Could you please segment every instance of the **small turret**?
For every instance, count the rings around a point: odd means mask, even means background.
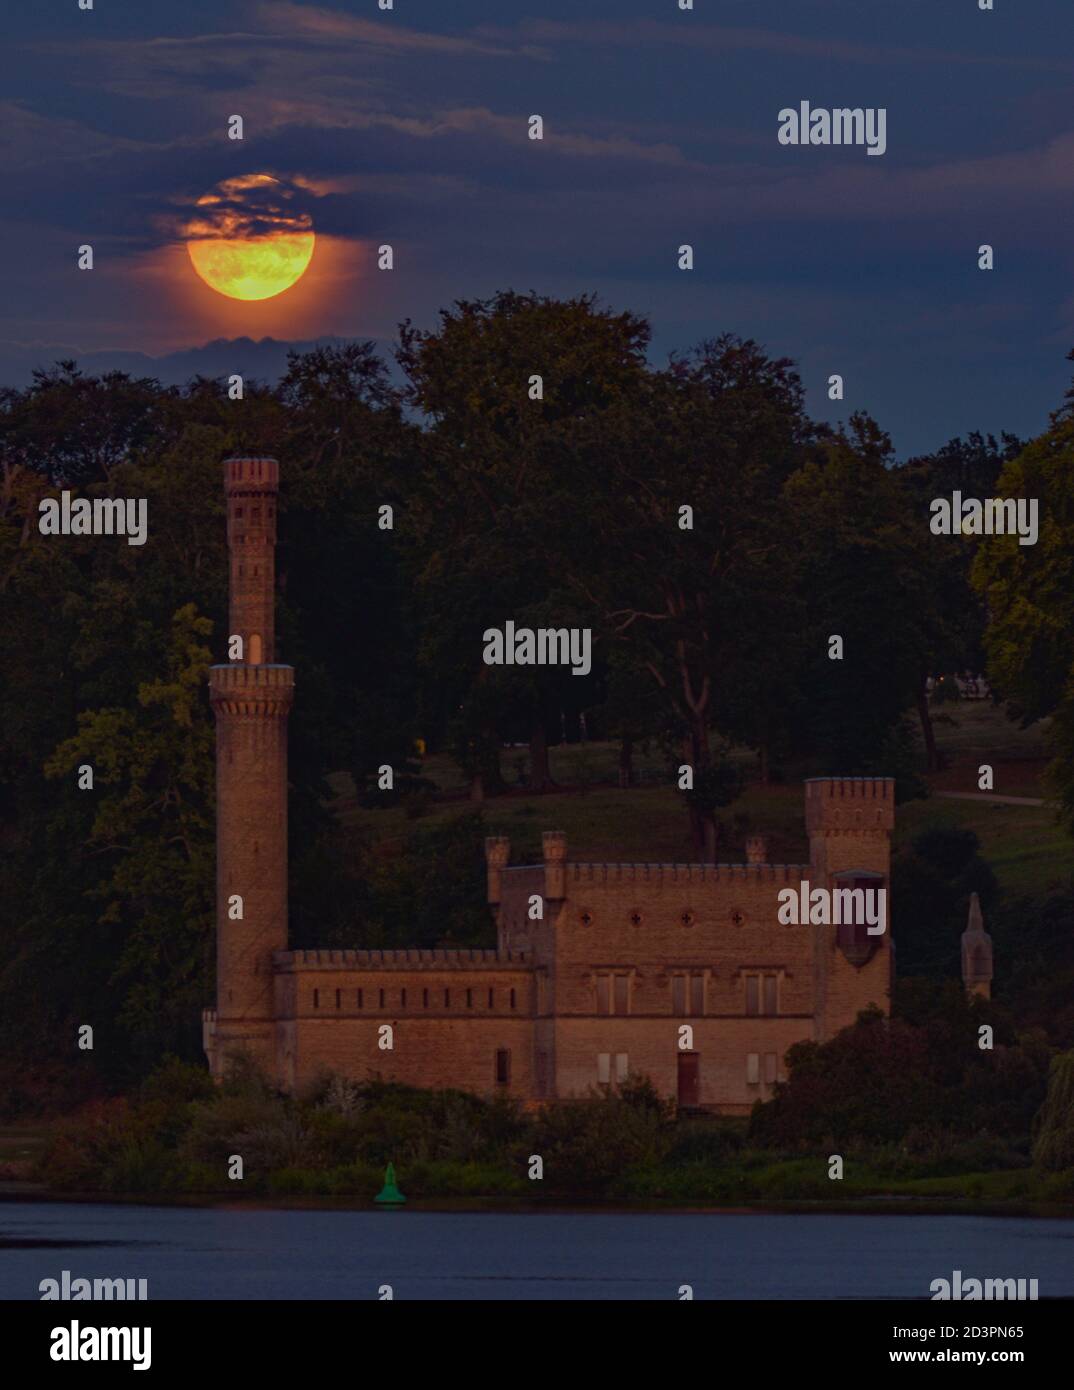
[[[554,902],[562,901],[566,896],[566,877],[567,837],[563,831],[549,831],[542,834],[544,866],[544,896],[547,901]]]
[[[991,983],[993,976],[993,956],[992,939],[984,928],[978,893],[971,893],[967,927],[961,938],[961,955],[963,983],[968,992],[987,999],[991,997]]]
[[[487,901],[494,911],[502,900],[502,873],[508,863],[510,851],[510,838],[502,836],[490,836],[485,838],[485,851],[487,874]]]
[[[752,834],[747,837],[745,844],[747,863],[752,864],[766,864],[768,860],[769,847],[768,836],[761,834]]]

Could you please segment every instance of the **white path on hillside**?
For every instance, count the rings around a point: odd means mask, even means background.
[[[1015,805],[1042,806],[1046,804],[1044,799],[1014,796],[997,795],[990,792],[973,792],[937,791],[932,794],[939,798],[958,799]]]

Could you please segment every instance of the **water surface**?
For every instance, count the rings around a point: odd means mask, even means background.
[[[0,1203],[0,1299],[40,1298],[38,1285],[45,1277],[148,1278],[149,1299],[376,1299],[381,1285],[390,1284],[396,1299],[675,1299],[687,1283],[697,1299],[928,1298],[931,1281],[961,1269],[964,1278],[1038,1278],[1040,1297],[1074,1296],[1074,1221],[988,1216],[597,1212],[566,1213],[278,1210],[248,1207],[200,1208],[61,1203]]]

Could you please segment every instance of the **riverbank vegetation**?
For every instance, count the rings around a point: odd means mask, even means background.
[[[306,1196],[373,1198],[391,1161],[405,1194],[413,1198],[489,1198],[508,1202],[569,1201],[744,1203],[799,1201],[850,1202],[875,1197],[921,1198],[924,1202],[1074,1203],[1074,1127],[1069,1100],[1074,1055],[1054,1054],[1040,1034],[1013,1036],[995,1006],[968,1001],[956,991],[917,992],[896,1021],[869,1014],[826,1044],[801,1044],[787,1055],[789,1078],[746,1119],[682,1114],[641,1076],[587,1098],[526,1109],[510,1097],[421,1090],[378,1080],[356,1083],[329,1075],[293,1097],[276,1093],[253,1067],[239,1066],[217,1087],[203,1071],[172,1058],[129,1097],[98,1101],[50,1129],[33,1174],[53,1192],[287,1198]],[[996,1039],[990,1051],[976,1047],[977,1029],[989,1017]],[[843,1177],[830,1176],[835,1155],[842,1159]],[[242,1180],[228,1176],[241,1156]]]

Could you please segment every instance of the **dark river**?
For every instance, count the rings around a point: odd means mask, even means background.
[[[151,1299],[377,1299],[382,1285],[390,1285],[395,1299],[677,1299],[682,1285],[691,1285],[695,1299],[929,1298],[931,1282],[960,1270],[963,1278],[1037,1278],[1040,1297],[1074,1296],[1074,1221],[1024,1218],[741,1213],[452,1213],[411,1210],[379,1211],[270,1210],[49,1203],[0,1203],[0,1299],[37,1299],[44,1278],[146,1278]]]

